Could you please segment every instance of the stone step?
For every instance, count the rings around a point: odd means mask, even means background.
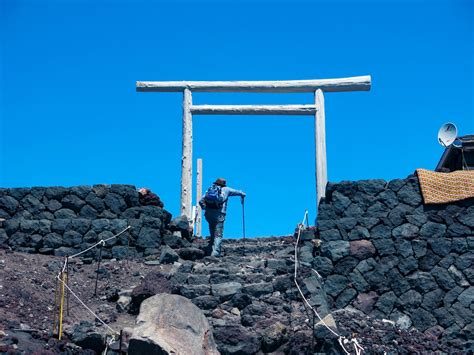
[[[270,257],[275,254],[282,253],[286,256],[288,253],[284,251],[289,248],[293,248],[294,241],[292,237],[286,236],[282,237],[274,237],[260,238],[244,239],[223,239],[222,246],[222,254],[225,256],[239,256],[243,257],[250,256],[261,256]],[[193,242],[193,247],[202,249],[208,245],[208,239],[198,239]]]

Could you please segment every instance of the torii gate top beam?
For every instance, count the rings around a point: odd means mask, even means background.
[[[185,89],[189,89],[193,92],[249,92],[272,93],[281,93],[314,92],[319,89],[325,92],[364,91],[369,91],[371,87],[371,78],[369,74],[366,76],[360,76],[344,78],[308,80],[270,81],[136,81],[136,90],[139,92],[181,92]]]

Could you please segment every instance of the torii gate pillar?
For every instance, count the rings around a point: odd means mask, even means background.
[[[325,119],[324,96],[322,89],[318,89],[315,93],[315,104],[316,108],[315,119],[315,130],[316,168],[316,172],[317,208],[322,198],[325,198],[325,191],[327,183],[327,167],[326,148]]]
[[[192,116],[191,110],[192,100],[192,96],[191,91],[186,87],[183,92],[183,107],[182,130],[182,154],[181,185],[181,195],[180,202],[181,200],[180,209],[181,215],[186,215],[188,219],[192,219],[192,183],[193,171],[192,166],[193,152],[192,147],[193,143]]]

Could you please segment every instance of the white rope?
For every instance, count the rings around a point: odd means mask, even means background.
[[[308,214],[308,211],[306,210],[301,224],[298,225],[298,232],[297,241],[295,247],[295,263],[294,278],[296,282],[297,274],[297,266],[298,262],[297,253],[297,247],[299,243],[299,240],[302,226],[303,226]]]
[[[83,307],[84,307],[97,319],[114,334],[120,334],[108,325],[96,314],[79,298],[65,282],[61,279],[59,275],[57,277],[58,279],[64,286],[80,303]]]
[[[64,260],[64,263],[61,271],[60,274],[66,272],[68,262],[68,258],[67,256]]]
[[[347,339],[343,338],[344,337],[340,337],[339,336],[338,341],[342,349],[344,350],[346,354],[350,354],[345,348],[343,344],[344,343],[346,343]]]
[[[302,222],[298,227],[298,231],[297,240],[295,246],[295,266],[294,281],[297,288],[306,305],[313,311],[323,325],[332,333],[337,337],[340,345],[344,352],[348,355],[351,353],[346,350],[343,344],[350,342],[354,345],[356,355],[361,355],[364,350],[362,346],[358,342],[356,338],[349,340],[336,332],[330,327],[326,323],[321,317],[314,307],[311,305],[304,295],[298,283],[297,278],[297,272],[298,262],[297,251],[301,235],[301,231],[304,226],[304,222],[307,217],[308,212],[306,211]],[[319,277],[321,277],[316,270],[312,269]]]
[[[322,279],[322,277],[315,269],[311,268],[312,271],[316,273],[317,276],[321,279]]]
[[[355,352],[356,350],[356,355],[361,355],[364,350],[364,349],[359,343],[356,338],[354,338],[350,340],[354,343]]]
[[[101,244],[103,245],[101,246],[105,246],[105,243],[110,240],[116,238],[131,228],[131,226],[129,226],[123,230],[119,233],[113,236],[106,239],[103,239],[99,241],[93,245],[86,249],[80,252],[69,257],[69,259],[71,259],[83,254],[92,249],[96,247]]]
[[[305,210],[305,212],[301,225],[304,225],[305,221],[308,223],[308,210]]]
[[[103,352],[102,351],[102,355],[107,355],[108,348],[109,348],[116,339],[115,340],[115,335],[111,337],[110,340],[106,341],[106,346]]]
[[[311,305],[304,295],[297,281],[296,274],[297,276],[297,265],[298,261],[297,256],[297,246],[298,248],[301,233],[301,229],[303,225],[302,223],[299,227],[297,241],[295,247],[295,283],[302,297],[305,302],[313,311],[322,323],[325,325],[327,329],[331,331],[334,335],[339,337],[339,334],[338,334],[331,329],[323,320],[319,315],[318,313]]]

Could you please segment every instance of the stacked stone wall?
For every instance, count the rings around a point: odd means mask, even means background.
[[[0,218],[4,220],[0,223],[0,243],[20,252],[51,254],[59,256],[71,255],[85,249],[98,241],[109,238],[120,232],[130,225],[131,229],[117,238],[108,241],[102,251],[102,255],[107,258],[113,257],[120,258],[139,255],[144,256],[158,253],[163,238],[169,233],[166,229],[172,215],[162,208],[155,206],[141,206],[137,191],[133,185],[109,185],[79,186],[69,188],[61,187],[44,187],[0,189]],[[87,256],[93,256],[99,249],[94,249]]]
[[[391,181],[373,180],[328,184],[326,200],[320,204],[317,223],[318,227],[317,233],[321,241],[320,255],[314,258],[313,265],[325,278],[325,288],[329,304],[334,308],[353,307],[371,316],[393,320],[403,327],[415,326],[419,330],[436,334],[442,333],[445,340],[455,342],[467,342],[474,339],[474,199],[443,205],[424,205],[416,175]]]
[[[324,288],[330,308],[353,307],[366,314],[378,318],[390,319],[407,329],[413,326],[419,330],[443,339],[457,348],[469,348],[468,342],[474,340],[474,199],[451,204],[427,206],[423,204],[416,176],[391,181],[373,180],[328,184],[326,199],[319,206],[316,235],[322,242],[318,249],[312,241],[313,232],[308,233],[308,239],[300,249],[300,261],[302,265],[311,266],[324,277]],[[102,239],[107,239],[130,225],[130,231],[108,242],[103,249],[103,256],[119,258],[160,254],[163,262],[169,253],[174,261],[179,257],[161,245],[166,244],[174,249],[184,247],[178,253],[181,258],[194,260],[195,253],[201,257],[205,254],[172,235],[169,213],[162,208],[154,206],[141,206],[134,185],[95,185],[94,186],[14,188],[0,190],[0,244],[17,251],[65,256],[83,250]],[[292,253],[291,248],[281,250],[275,245],[268,252],[275,256],[265,262],[283,270],[274,278],[263,276],[254,280],[256,294],[267,288],[262,282],[270,283],[276,291],[279,278],[291,283],[288,258]],[[196,301],[206,301],[214,283],[235,282],[240,280],[230,278],[208,283],[208,278],[194,270],[196,280],[188,277],[186,286],[180,287],[180,293]],[[94,257],[99,249],[94,249],[86,257]]]

